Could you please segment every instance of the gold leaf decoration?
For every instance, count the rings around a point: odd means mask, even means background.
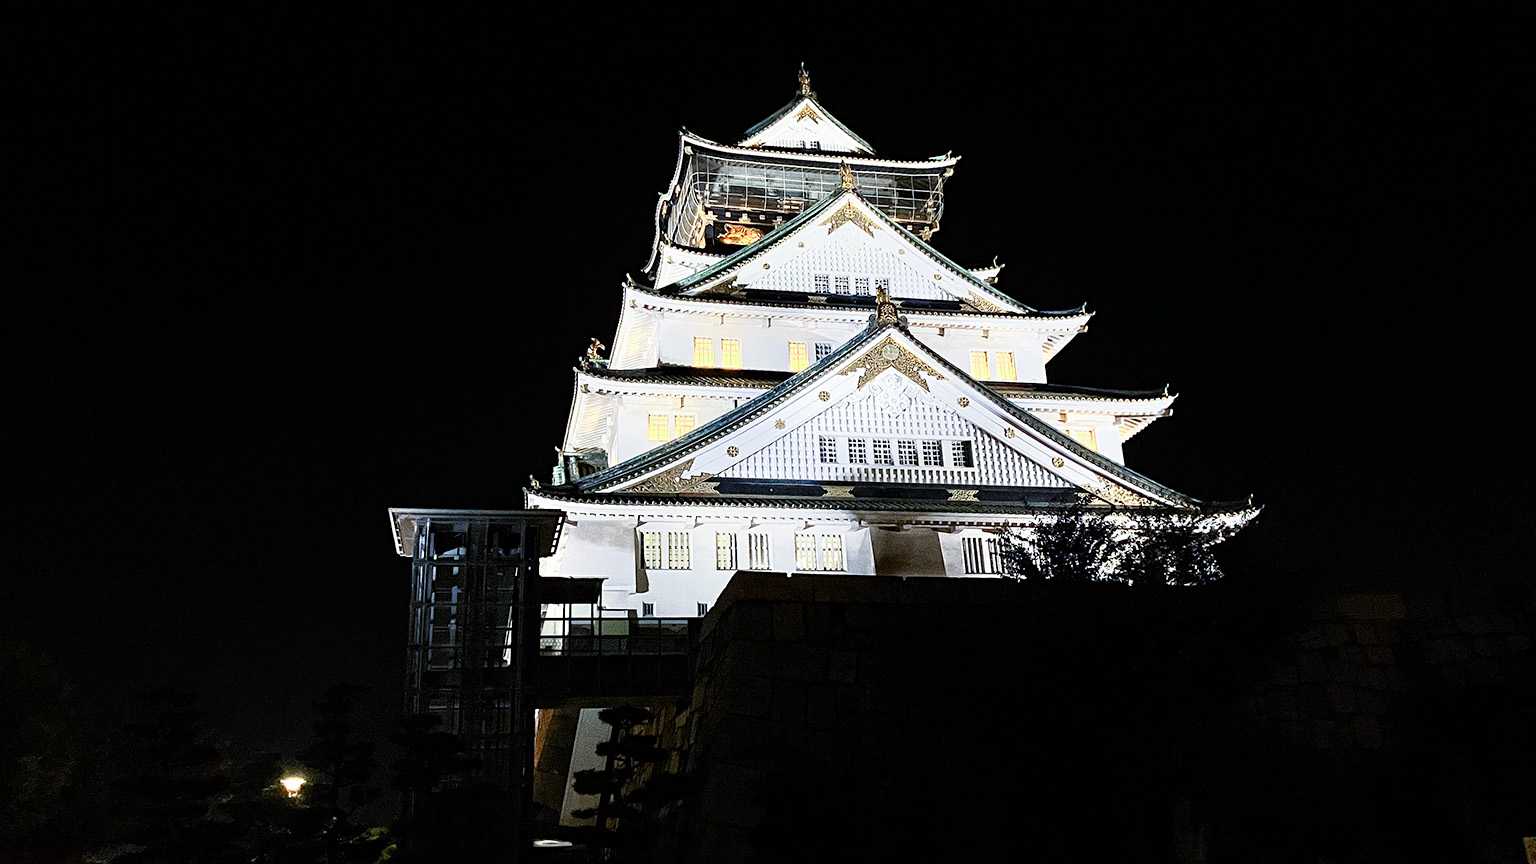
[[[905,375],[925,390],[929,389],[927,381],[918,373],[923,373],[932,378],[942,380],[946,377],[896,342],[888,335],[883,341],[842,369],[838,374],[846,375],[862,367],[863,371],[856,385],[861,388],[887,369],[893,368]]]
[[[853,499],[852,486],[828,485],[823,484],[822,488],[824,493],[822,497],[830,498]]]
[[[873,237],[873,230],[879,230],[879,226],[872,221],[860,210],[850,202],[845,202],[841,208],[819,224],[829,227],[829,234],[845,224],[853,224]]]
[[[977,501],[977,489],[949,489],[950,496],[949,501]]]
[[[957,403],[960,407],[964,408],[969,406],[970,402],[969,398],[963,396],[958,398]]]
[[[1095,485],[1082,484],[1084,488],[1097,497],[1112,504],[1122,506],[1157,506],[1155,502],[1125,488],[1102,481],[1098,481]]]
[[[785,429],[785,422],[781,419],[777,419],[774,423],[774,428],[780,430]]]
[[[1060,457],[1058,456],[1051,459],[1051,463],[1054,467],[1059,468],[1064,467],[1065,461]]]
[[[715,486],[707,482],[715,475],[708,473],[703,473],[690,477],[685,476],[695,460],[689,459],[645,479],[635,485],[619,491],[635,493],[646,492],[669,494],[679,494],[687,492],[715,492]]]
[[[724,280],[709,287],[699,292],[700,295],[709,295],[733,293],[737,290],[737,286],[738,276],[733,275]]]
[[[738,447],[733,445],[727,447],[727,455],[732,458],[737,457],[740,452]]]
[[[808,119],[819,124],[820,118],[817,112],[810,105],[806,103],[794,117],[796,121]]]
[[[1000,313],[1006,311],[1003,308],[992,302],[983,298],[975,292],[969,292],[969,300],[972,306],[981,311],[986,312]]]

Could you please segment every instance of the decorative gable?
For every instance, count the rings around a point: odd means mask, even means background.
[[[740,141],[738,147],[767,147],[815,151],[872,154],[872,150],[866,142],[854,135],[811,96],[802,95]]]

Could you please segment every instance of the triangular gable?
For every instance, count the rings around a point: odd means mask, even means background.
[[[651,494],[714,493],[722,479],[762,477],[763,466],[782,458],[782,478],[819,483],[820,453],[804,448],[819,446],[820,429],[840,428],[870,438],[926,440],[971,440],[975,470],[960,473],[974,480],[953,479],[933,468],[925,478],[923,466],[890,466],[890,479],[845,477],[843,482],[992,485],[981,477],[999,475],[998,485],[1077,487],[1100,501],[1121,506],[1197,507],[1199,503],[1088,450],[1012,404],[926,348],[899,324],[885,324],[855,337],[811,368],[688,435],[576,483],[580,492]],[[881,313],[890,316],[895,310],[887,305]]]
[[[741,147],[767,147],[874,155],[875,151],[867,142],[834,117],[811,95],[802,94],[747,132],[745,137],[735,145]]]
[[[856,190],[846,189],[817,203],[752,245],[746,247],[705,270],[677,282],[672,289],[683,295],[734,295],[748,288],[777,291],[814,292],[818,277],[870,280],[857,293],[872,293],[877,280],[886,279],[886,287],[895,298],[962,302],[980,311],[1031,314],[1037,311],[1011,298],[941,254],[865,200]],[[841,293],[833,283],[827,293]]]

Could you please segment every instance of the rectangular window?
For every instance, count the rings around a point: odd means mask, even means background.
[[[680,437],[692,431],[695,427],[696,423],[696,419],[694,415],[679,414],[673,416],[674,430],[674,437]]]
[[[990,378],[990,372],[987,355],[986,351],[970,351],[971,377],[975,379],[984,380]]]
[[[867,277],[859,277],[854,279],[854,293],[861,295],[869,295],[871,280]]]
[[[833,278],[836,294],[850,294],[850,278],[847,276],[838,276]]]
[[[831,291],[831,280],[829,274],[814,274],[814,293],[823,294],[829,294]]]
[[[795,534],[796,570],[808,571],[817,569],[817,537],[813,534]]]
[[[789,368],[790,372],[799,372],[808,368],[807,349],[806,343],[790,342],[788,346]]]
[[[898,456],[898,463],[902,465],[917,465],[918,461],[916,445],[916,442],[908,440],[902,440],[897,442]]]
[[[716,533],[716,570],[736,570],[736,535],[732,533]]]
[[[1096,439],[1094,431],[1090,429],[1070,429],[1067,433],[1080,444],[1088,448],[1097,452]]]
[[[648,602],[642,602],[642,608],[641,613],[643,617],[653,617],[655,613],[654,610],[654,603]]]
[[[950,459],[950,466],[955,467],[975,467],[972,453],[972,442],[968,440],[949,441]]]
[[[877,439],[872,442],[874,458],[873,461],[876,464],[884,464],[889,465],[894,463],[892,456],[891,441]]]
[[[890,286],[890,279],[887,277],[875,277],[873,281],[874,287],[877,292],[882,289],[883,289],[889,292]]]
[[[997,376],[999,380],[1010,381],[1017,380],[1017,373],[1012,352],[997,352],[996,356],[997,364]]]
[[[862,464],[867,463],[867,451],[866,440],[861,438],[850,438],[847,442],[849,462],[853,463]]]
[[[937,441],[922,441],[922,464],[925,466],[942,466],[942,451],[941,442]]]
[[[965,574],[994,574],[1002,572],[997,538],[966,537],[962,539],[964,570]]]
[[[668,532],[668,569],[690,569],[691,565],[690,535],[685,532]]]
[[[833,347],[831,343],[815,343],[815,359],[819,361],[830,355]]]
[[[663,569],[663,535],[659,533],[642,533],[643,562],[646,569]]]
[[[840,571],[845,570],[843,537],[838,535],[821,535],[821,570]]]
[[[694,366],[700,368],[710,368],[714,366],[713,338],[695,337],[693,341]]]
[[[749,569],[756,570],[766,570],[770,568],[769,549],[769,538],[767,534],[760,533],[748,534],[749,560]]]
[[[703,617],[708,613],[709,607],[709,603],[698,602],[696,605],[698,617]]]
[[[740,341],[736,339],[721,339],[721,345],[722,351],[721,368],[728,369],[742,369],[742,364],[740,348]]]
[[[662,414],[648,414],[647,435],[649,442],[664,442],[670,440],[670,419],[668,415]]]
[[[824,464],[833,464],[837,462],[837,444],[835,438],[824,436],[819,436],[818,441],[819,461]]]

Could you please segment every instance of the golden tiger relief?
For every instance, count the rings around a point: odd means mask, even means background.
[[[723,232],[716,237],[717,241],[723,244],[745,246],[754,243],[763,236],[763,230],[739,225],[726,225]]]

